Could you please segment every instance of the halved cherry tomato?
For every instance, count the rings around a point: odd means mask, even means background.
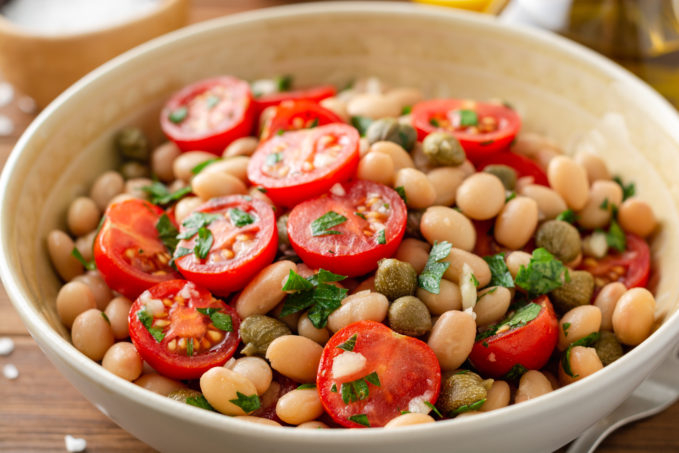
[[[109,287],[133,300],[143,291],[163,281],[179,278],[179,274],[169,264],[171,257],[163,243],[159,238],[156,224],[163,213],[162,209],[146,201],[138,199],[130,199],[109,205],[104,215],[104,221],[100,230],[95,239],[93,252],[96,266]]]
[[[344,124],[332,124],[311,129],[287,132],[279,136],[275,136],[260,145],[251,158],[248,167],[248,178],[255,185],[263,187],[268,197],[277,205],[291,207],[305,200],[326,193],[335,183],[345,181],[354,176],[359,162],[359,135],[355,128]]]
[[[400,243],[405,231],[407,216],[407,208],[397,192],[386,186],[366,180],[356,180],[343,184],[339,189],[299,204],[290,212],[288,220],[288,233],[291,245],[300,258],[311,268],[323,268],[342,275],[357,276],[365,274],[375,269],[379,260],[394,254]],[[332,226],[323,229],[324,220],[331,218],[335,219]]]
[[[248,83],[233,77],[225,76],[200,81],[184,88],[173,95],[162,110],[160,118],[162,130],[182,151],[201,150],[221,154],[229,143],[236,139],[251,134],[255,116],[252,94]]]
[[[266,140],[275,135],[279,135],[287,131],[296,130],[315,127],[333,123],[343,123],[343,120],[333,112],[320,106],[318,103],[306,100],[291,100],[282,102],[276,108],[274,115],[264,125],[261,134],[261,140]]]
[[[618,281],[622,282],[627,288],[640,287],[644,287],[648,281],[650,269],[650,254],[649,247],[645,240],[633,234],[627,234],[626,239],[627,249],[621,253],[612,253],[599,260],[591,257],[586,257],[579,268],[590,272],[595,278],[595,286],[597,291],[607,283]]]
[[[533,177],[534,183],[545,186],[549,186],[549,182],[545,173],[537,163],[526,157],[512,152],[501,152],[479,158],[474,162],[478,171],[482,170],[489,165],[505,165],[514,169],[517,173],[519,177]]]
[[[240,341],[239,332],[240,320],[235,310],[222,301],[214,298],[207,290],[191,282],[183,280],[171,280],[157,285],[142,293],[133,304],[128,317],[130,337],[141,357],[152,367],[161,374],[176,379],[191,379],[198,378],[210,368],[223,365],[234,353]]]
[[[274,214],[271,206],[260,200],[248,196],[235,195],[212,199],[197,208],[180,226],[180,235],[190,236],[189,239],[183,239],[178,243],[175,253],[175,262],[178,269],[184,277],[207,288],[216,295],[223,296],[243,288],[259,270],[272,262],[277,249],[277,231]],[[210,248],[204,258],[199,257],[201,244]],[[201,225],[203,229],[197,228],[195,222],[200,220],[201,216],[206,220]]]
[[[255,113],[258,118],[262,111],[268,107],[279,105],[281,102],[291,100],[304,100],[318,102],[326,98],[336,95],[336,88],[331,85],[323,85],[321,86],[304,89],[285,91],[267,94],[254,98]]]
[[[497,378],[504,377],[515,365],[520,365],[528,369],[540,369],[547,363],[556,345],[558,338],[558,321],[550,301],[547,296],[541,296],[530,303],[539,305],[540,310],[536,317],[527,322],[518,322],[513,325],[500,323],[497,332],[491,336],[479,339],[474,345],[469,357],[470,362],[482,375]]]
[[[436,131],[444,131],[452,133],[459,141],[465,151],[467,158],[473,162],[480,157],[508,148],[521,127],[521,118],[514,110],[502,105],[457,99],[434,99],[415,104],[412,109],[412,124],[418,132],[418,139],[422,140],[430,133]]]
[[[438,361],[432,349],[425,343],[415,338],[398,334],[381,323],[373,321],[359,321],[342,329],[332,336],[323,349],[317,377],[317,386],[323,406],[329,415],[342,426],[358,428],[363,427],[381,427],[404,411],[428,413],[430,409],[425,403],[433,404],[437,400],[440,389],[441,373]],[[364,365],[348,369],[353,362]]]

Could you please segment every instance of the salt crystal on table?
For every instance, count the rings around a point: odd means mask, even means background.
[[[17,368],[12,364],[6,364],[3,368],[3,374],[7,379],[12,380],[18,378],[19,374],[19,372]]]
[[[3,107],[9,104],[12,100],[14,96],[14,90],[12,85],[6,82],[0,82],[0,107]]]
[[[14,126],[13,122],[9,117],[2,115],[0,115],[0,136],[8,136],[12,134],[14,130]]]
[[[66,450],[69,452],[82,452],[86,450],[87,444],[85,439],[81,438],[76,438],[70,435],[66,435],[64,439],[65,441]]]
[[[0,337],[0,356],[7,356],[13,352],[14,348],[14,343],[11,338],[5,337]]]

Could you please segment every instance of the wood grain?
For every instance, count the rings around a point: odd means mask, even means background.
[[[17,349],[8,357],[0,357],[0,367],[12,362],[19,369],[20,375],[18,379],[9,381],[0,376],[0,451],[10,453],[17,452],[47,452],[64,451],[64,435],[86,438],[88,445],[87,452],[150,452],[155,451],[117,426],[80,395],[76,389],[49,363],[34,341],[30,337],[10,303],[4,290],[0,285],[0,337],[8,336],[14,340]],[[662,452],[679,451],[679,438],[676,427],[679,423],[679,404],[675,404],[662,414],[626,427],[613,434],[597,451],[603,453],[626,453],[656,451]],[[190,18],[193,23],[239,11],[291,3],[281,0],[194,0]],[[4,165],[17,139],[33,117],[19,110],[14,104],[0,108],[0,114],[9,116],[15,122],[15,132],[9,136],[0,137],[0,165]]]

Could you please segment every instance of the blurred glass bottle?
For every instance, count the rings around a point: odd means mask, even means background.
[[[502,19],[509,22],[527,23],[560,33],[597,51],[613,59],[645,80],[679,108],[679,0],[513,0],[502,14]]]

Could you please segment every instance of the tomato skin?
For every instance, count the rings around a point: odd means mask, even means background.
[[[506,375],[515,365],[520,364],[528,369],[540,369],[547,363],[556,345],[558,338],[558,321],[552,305],[547,296],[543,295],[533,301],[543,307],[537,317],[523,326],[479,340],[475,343],[469,356],[469,360],[481,375],[496,378],[500,378]]]
[[[625,269],[625,273],[616,280],[621,282],[629,289],[635,287],[645,287],[648,281],[650,272],[650,252],[648,244],[641,237],[631,234],[626,234],[627,249],[623,252],[610,254],[599,260],[592,258],[585,258],[579,268],[590,272],[597,279],[602,279],[607,283],[612,281],[608,274],[615,268],[622,267]]]
[[[213,298],[207,290],[185,280],[171,280],[156,285],[140,295],[133,303],[128,318],[130,337],[140,355],[150,366],[163,375],[175,379],[197,379],[210,368],[223,365],[235,352],[240,340],[239,331],[240,319],[235,310],[223,301]],[[231,317],[233,332],[225,332],[223,340],[214,347],[210,348],[206,353],[201,351],[192,355],[173,353],[168,349],[168,343],[174,339],[183,337],[179,322],[187,322],[186,317],[181,315],[173,316],[173,310],[177,313],[176,300],[170,310],[169,318],[171,323],[167,330],[170,334],[166,335],[160,343],[156,341],[139,319],[137,314],[149,300],[154,299],[160,300],[176,298],[183,290],[192,296],[188,299],[188,307],[191,311],[196,308],[216,308],[221,312],[227,314]],[[189,328],[201,327],[210,324],[210,318],[195,311],[199,315],[187,323]],[[171,334],[174,328],[177,332],[177,337]]]
[[[166,136],[174,142],[183,151],[201,150],[220,155],[229,144],[236,139],[249,135],[252,130],[255,118],[255,112],[252,93],[247,82],[228,76],[223,76],[200,81],[185,87],[173,95],[166,104],[161,112],[160,119],[161,127]],[[217,87],[223,89],[231,99],[219,102],[214,108],[227,110],[227,119],[221,121],[211,129],[205,130],[194,130],[185,120],[177,124],[170,120],[170,115],[176,110],[186,106],[194,99]],[[191,110],[186,117],[191,118]],[[203,110],[196,106],[195,110]]]
[[[505,165],[514,169],[517,173],[519,177],[533,177],[534,183],[549,187],[549,183],[546,175],[539,165],[530,159],[522,155],[509,151],[497,153],[479,158],[474,162],[479,172],[489,165]]]
[[[105,219],[100,230],[95,239],[93,251],[96,267],[110,288],[133,300],[145,290],[163,281],[179,278],[179,274],[169,265],[169,254],[159,237],[155,226],[163,210],[147,201],[138,199],[130,199],[109,205],[104,215]],[[157,273],[148,272],[143,268],[147,259],[152,260],[156,267]],[[135,262],[125,256],[127,250],[133,250]],[[157,261],[156,257],[161,255],[164,263]],[[145,254],[136,254],[141,249]]]
[[[416,338],[400,335],[381,323],[373,321],[359,321],[340,330],[332,336],[323,349],[317,377],[317,386],[322,403],[326,411],[336,422],[345,427],[361,428],[366,426],[347,419],[353,415],[366,414],[371,427],[380,427],[399,415],[402,410],[409,410],[409,403],[417,396],[434,405],[439,395],[441,380],[441,370],[435,354],[427,344]],[[333,376],[333,364],[336,357],[346,351],[337,347],[357,334],[353,352],[362,354],[367,360],[364,369],[336,380]],[[345,404],[340,393],[342,383],[350,382],[364,377],[375,371],[380,381],[380,386],[368,384],[370,393],[366,399]],[[338,392],[331,391],[334,383]]]
[[[335,123],[343,123],[343,120],[333,112],[320,106],[315,102],[307,100],[288,100],[280,103],[276,108],[275,114],[267,121],[262,130],[260,140],[266,140],[282,132],[310,127],[309,124],[315,123],[315,127]]]
[[[446,131],[452,133],[459,141],[465,151],[467,158],[473,162],[477,159],[508,148],[521,127],[521,118],[515,111],[502,105],[478,102],[474,102],[472,108],[469,101],[458,99],[433,99],[415,104],[412,109],[412,124],[418,133],[418,140],[422,141],[429,133],[436,131]],[[447,117],[450,111],[468,109],[476,111],[479,116],[490,116],[498,120],[499,126],[497,130],[488,132],[475,133],[449,128],[435,126],[430,122],[432,118]]]
[[[336,183],[346,181],[355,175],[360,158],[359,151],[359,135],[355,128],[345,124],[336,123],[305,130],[287,132],[279,136],[275,136],[261,144],[250,159],[248,166],[248,178],[252,184],[260,186],[266,190],[266,194],[276,205],[292,207],[305,200],[325,193]],[[315,160],[316,156],[323,156],[330,152],[335,153],[334,146],[341,147],[327,164],[308,171],[302,171],[303,165]],[[275,154],[279,156],[274,168],[267,163],[271,156]],[[289,171],[280,177],[274,174],[281,165]],[[332,142],[325,142],[324,137],[331,137]]]
[[[341,275],[352,276],[363,275],[377,268],[377,263],[380,259],[392,256],[396,251],[404,235],[407,221],[407,207],[396,191],[380,184],[363,180],[355,180],[341,185],[346,195],[325,194],[297,205],[289,214],[288,223],[288,234],[291,245],[300,258],[312,269],[322,268]],[[379,244],[375,234],[369,238],[363,233],[369,226],[369,222],[356,215],[357,205],[365,201],[368,194],[380,195],[390,207],[390,213],[385,224],[385,244]],[[311,236],[311,223],[329,211],[333,211],[347,218],[347,221],[332,228],[342,234]]]
[[[267,94],[254,98],[254,106],[255,114],[258,118],[262,111],[268,107],[279,105],[282,101],[296,100],[303,100],[315,102],[317,103],[326,98],[334,96],[337,91],[335,87],[331,85],[323,85],[311,88],[279,92]]]
[[[272,262],[277,250],[278,236],[275,217],[271,206],[260,200],[239,195],[233,195],[212,199],[198,207],[194,212],[200,212],[225,215],[221,219],[213,221],[207,228],[212,232],[214,242],[206,259],[199,259],[192,253],[176,259],[175,262],[178,269],[185,278],[205,287],[218,296],[225,296],[232,292],[242,289],[261,269]],[[226,261],[215,256],[225,248],[230,248],[238,234],[254,234],[254,244],[240,255]],[[230,208],[237,208],[254,215],[258,219],[252,224],[236,228],[226,217]],[[187,240],[181,240],[177,246],[193,250],[195,237]],[[183,225],[179,227],[181,234],[187,230]]]

